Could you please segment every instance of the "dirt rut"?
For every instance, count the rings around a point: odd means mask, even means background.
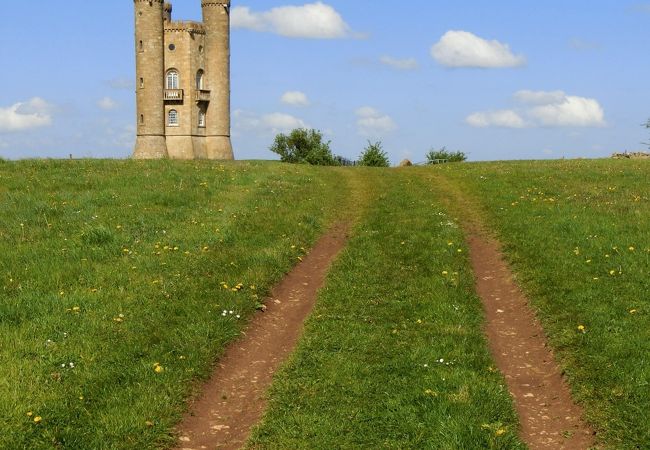
[[[499,369],[505,377],[521,422],[520,436],[531,450],[550,449],[584,450],[594,446],[593,432],[582,420],[582,411],[573,401],[568,387],[564,380],[553,355],[547,344],[545,333],[528,303],[527,299],[513,279],[513,275],[504,260],[498,242],[482,233],[470,232],[468,239],[471,255],[471,260],[476,279],[477,291],[483,301],[487,320],[486,331],[493,356]]]
[[[275,287],[266,303],[268,308],[265,313],[260,313],[253,319],[241,338],[228,347],[211,377],[202,390],[202,396],[194,402],[191,409],[177,429],[180,437],[178,448],[183,450],[222,449],[239,449],[246,441],[252,428],[261,419],[266,407],[265,394],[272,380],[273,375],[294,348],[302,331],[304,322],[313,308],[319,289],[323,284],[330,265],[347,241],[348,224],[339,224],[319,240],[309,254]]]

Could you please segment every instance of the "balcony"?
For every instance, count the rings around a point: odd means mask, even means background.
[[[184,93],[183,89],[165,89],[164,92],[164,100],[167,101],[183,101],[184,97]]]
[[[202,102],[209,102],[210,100],[210,95],[211,91],[207,90],[196,90],[195,93],[195,100],[197,103]]]

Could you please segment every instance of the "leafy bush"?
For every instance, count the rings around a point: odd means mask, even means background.
[[[319,130],[309,129],[293,129],[288,135],[281,133],[276,136],[273,144],[270,149],[273,152],[280,155],[282,162],[301,164],[319,165],[328,166],[340,165],[333,155],[330,148],[330,142],[324,142],[322,134]]]
[[[442,147],[442,148],[438,150],[432,149],[426,154],[427,164],[437,164],[447,162],[462,162],[467,160],[467,157],[465,153],[460,151],[453,152],[447,151],[446,147]]]
[[[390,163],[386,152],[383,150],[381,140],[374,143],[368,140],[368,145],[361,154],[359,160],[359,165],[363,166],[378,167],[389,167]]]

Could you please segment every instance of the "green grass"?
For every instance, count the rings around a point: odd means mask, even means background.
[[[474,200],[500,238],[519,278],[537,308],[551,342],[569,379],[575,398],[585,405],[586,416],[598,431],[599,440],[608,448],[623,449],[649,448],[650,439],[650,249],[650,161],[620,161],[602,160],[451,165],[428,170],[433,187],[444,185],[441,181],[447,180]],[[584,333],[577,328],[582,325],[586,328]]]
[[[481,305],[473,290],[473,283],[461,232],[431,193],[429,183],[409,170],[356,170],[355,174],[365,179],[367,202],[371,205],[357,226],[347,248],[333,267],[295,355],[276,379],[270,395],[270,410],[251,441],[252,449],[421,448],[455,449],[476,448],[508,449],[525,448],[517,439],[517,422],[507,390],[499,374],[494,372],[481,329],[483,319]]]
[[[296,353],[279,375],[270,394],[271,408],[250,443],[253,448],[303,449],[356,448],[525,448],[516,437],[517,422],[504,382],[493,368],[481,330],[483,318],[455,215],[479,215],[496,230],[519,279],[535,305],[573,389],[605,448],[644,448],[650,441],[650,303],[648,288],[650,265],[650,163],[646,161],[576,161],[467,164],[393,170],[322,168],[253,162],[246,163],[99,161],[0,162],[0,448],[148,449],[174,446],[172,430],[200,379],[205,378],[226,344],[237,336],[263,297],[334,219],[348,213],[360,215],[348,247],[333,268]],[[459,190],[470,202],[462,203],[454,196]]]
[[[140,449],[157,448],[174,444],[170,431],[180,417],[196,380],[205,377],[226,343],[235,338],[264,295],[333,219],[339,206],[344,203],[346,179],[339,171],[265,163],[238,163],[226,164],[118,161],[27,161],[18,163],[0,162],[0,418],[0,448]]]

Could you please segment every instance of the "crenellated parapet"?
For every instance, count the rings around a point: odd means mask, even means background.
[[[166,22],[164,26],[164,32],[187,32],[195,34],[205,34],[206,32],[204,25],[201,23],[193,21],[174,21],[170,22]]]
[[[230,6],[230,1],[215,1],[205,0],[207,1],[202,1],[201,6],[204,7],[224,7],[229,8]]]
[[[172,18],[172,14],[173,8],[171,3],[169,3],[165,2],[163,8],[163,18],[165,22],[171,22]]]

